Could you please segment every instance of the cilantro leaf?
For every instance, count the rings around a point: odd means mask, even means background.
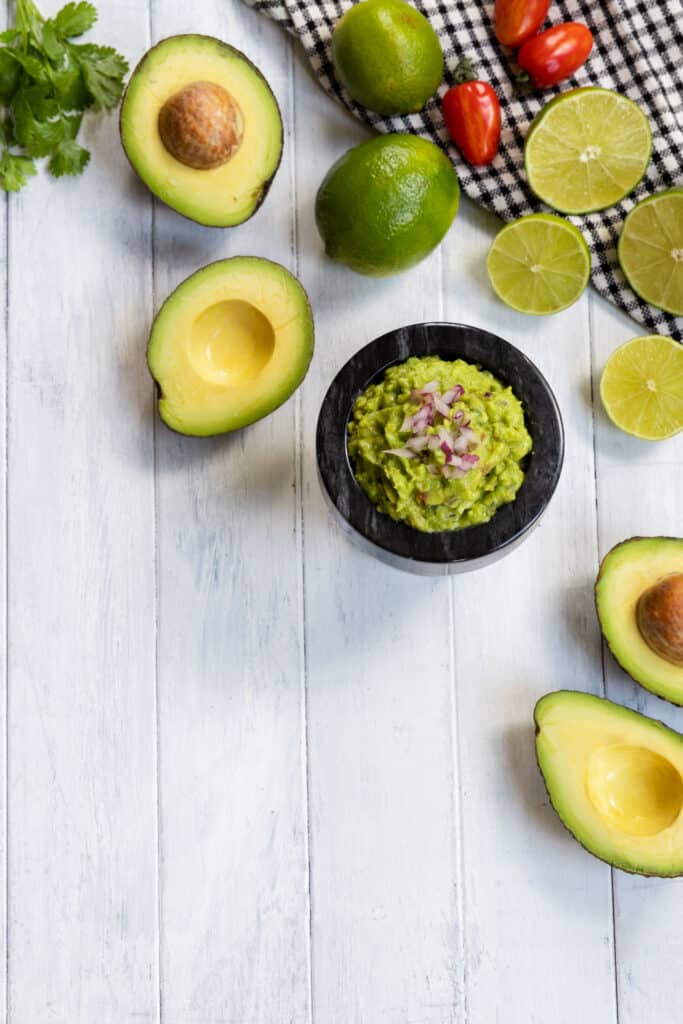
[[[0,99],[4,102],[10,100],[17,88],[21,72],[20,66],[12,57],[10,52],[5,48],[0,48]]]
[[[41,37],[41,46],[45,55],[53,64],[58,65],[63,59],[65,52],[65,46],[56,30],[53,22],[48,21],[42,26]]]
[[[94,109],[112,110],[118,103],[123,91],[123,80],[128,68],[128,63],[117,51],[110,47],[104,47],[91,44],[83,44],[70,47],[75,60],[80,66],[86,86],[92,98]]]
[[[36,173],[34,159],[48,157],[48,171],[57,176],[81,174],[90,159],[89,151],[77,143],[84,109],[108,110],[116,106],[122,94],[124,77],[128,69],[127,61],[111,47],[75,43],[71,41],[89,30],[97,19],[97,10],[88,0],[68,0],[54,17],[45,20],[33,0],[15,0],[15,25],[0,35],[0,189],[13,192],[24,186],[28,177]]]
[[[73,139],[65,139],[58,144],[48,164],[48,169],[53,176],[58,177],[65,175],[80,175],[90,160],[90,153]]]
[[[21,88],[21,92],[28,103],[35,118],[39,120],[49,120],[57,116],[63,107],[54,96],[54,90],[49,86],[42,83],[26,83]]]
[[[56,15],[53,20],[54,27],[57,34],[63,38],[73,38],[81,35],[90,29],[97,20],[97,9],[89,2],[68,2]]]
[[[52,78],[55,98],[62,110],[66,111],[77,110],[83,110],[92,105],[92,99],[86,85],[80,66],[74,62],[68,61],[64,67],[53,74]]]
[[[49,81],[49,76],[44,62],[37,57],[17,50],[8,48],[4,52],[10,55],[23,69],[29,77],[36,81]]]
[[[80,129],[83,117],[83,114],[73,114],[71,115],[65,115],[61,118],[62,136],[63,140],[75,140]]]
[[[50,154],[62,137],[63,133],[61,121],[41,121],[36,118],[24,93],[20,90],[16,95],[13,105],[14,136],[18,145],[22,147],[28,157],[34,158],[46,156]]]
[[[7,192],[18,191],[27,183],[27,178],[36,174],[36,170],[33,161],[22,156],[16,155],[5,151],[0,159],[0,187]]]

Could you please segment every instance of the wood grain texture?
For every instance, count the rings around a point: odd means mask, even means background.
[[[7,532],[7,634],[0,590],[1,704],[8,686],[7,751],[0,731],[0,776],[7,774],[8,950],[0,928],[0,1017],[8,962],[7,1024],[433,1024],[679,1024],[682,883],[626,877],[589,857],[565,832],[549,806],[534,759],[531,717],[536,697],[559,686],[603,692],[603,659],[591,592],[600,554],[631,533],[681,533],[683,438],[648,446],[616,432],[600,409],[596,380],[609,352],[639,329],[594,295],[553,319],[534,320],[506,310],[490,292],[483,261],[498,223],[466,201],[442,249],[406,275],[381,281],[361,278],[325,259],[312,216],[316,189],[333,160],[368,134],[319,90],[298,50],[279,29],[235,0],[101,0],[97,39],[115,44],[135,63],[152,40],[187,31],[214,34],[244,50],[268,78],[283,111],[286,153],[270,195],[254,219],[229,232],[201,228],[153,201],[124,162],[113,117],[88,122],[93,164],[79,181],[37,179],[10,203],[8,234],[0,208],[0,235],[9,250],[7,359],[0,361],[1,464],[0,483],[0,575]],[[334,373],[363,343],[400,324],[440,318],[486,327],[520,346],[545,372],[561,403],[568,442],[563,480],[543,522],[518,551],[486,570],[451,581],[420,579],[390,569],[360,551],[336,528],[319,492],[314,455],[315,422],[322,397]],[[316,355],[298,395],[269,418],[235,435],[204,441],[172,435],[158,420],[143,353],[153,311],[183,278],[211,260],[236,254],[270,256],[300,275],[316,316]],[[683,714],[637,687],[604,655],[607,694],[683,730]],[[0,807],[0,877],[5,861],[4,813]]]
[[[445,244],[445,306],[448,319],[464,319],[498,333],[524,351],[546,375],[560,403],[566,434],[565,467],[558,489],[539,527],[517,551],[487,570],[454,581],[454,646],[456,654],[456,739],[463,789],[464,925],[467,937],[467,991],[471,1020],[503,1020],[507,1023],[603,1024],[615,1020],[610,869],[590,859],[568,836],[551,809],[535,762],[532,715],[534,703],[543,693],[560,688],[602,690],[599,632],[592,609],[592,584],[596,553],[594,472],[589,388],[590,354],[587,296],[567,312],[539,320],[515,313],[493,298],[485,268],[486,253],[498,225],[494,218],[468,203]]]
[[[0,320],[0,718],[2,722],[0,729],[0,1014],[7,1014],[7,889],[6,885],[7,865],[7,830],[6,826],[7,782],[7,659],[8,637],[7,540],[7,362],[8,357],[7,334],[7,321],[4,315]],[[7,292],[7,274],[6,245],[0,247],[0,294],[6,298]],[[3,197],[0,201],[0,239],[6,239],[7,212],[7,200]]]
[[[7,511],[8,491],[7,468],[7,440],[8,418],[7,414],[8,374],[7,300],[8,292],[7,257],[7,221],[8,197],[4,195],[0,199],[0,292],[4,306],[4,314],[0,319],[0,719],[3,723],[0,727],[0,1014],[7,1018],[7,819],[7,741],[8,729],[7,706],[8,623],[9,608],[7,564]],[[4,30],[7,26],[9,12],[6,4],[0,7],[0,29]]]
[[[441,264],[438,252],[409,274],[387,279],[366,279],[325,258],[313,218],[315,192],[326,171],[345,149],[367,137],[367,133],[311,86],[306,70],[296,65],[296,142],[301,276],[312,297],[319,339],[316,359],[302,391],[305,552],[306,637],[309,719],[314,1020],[332,1024],[363,1022],[447,1024],[465,1021],[454,801],[454,764],[451,754],[451,649],[449,639],[450,607],[448,581],[419,579],[385,566],[356,549],[331,521],[317,485],[314,449],[315,422],[322,397],[334,373],[362,345],[397,325],[441,317]]]
[[[618,431],[607,419],[599,399],[599,378],[607,358],[620,344],[643,333],[641,327],[622,314],[593,298],[591,311],[594,363],[595,426],[597,463],[599,537],[601,558],[617,542],[632,536],[681,535],[683,499],[683,434],[663,442],[644,442]],[[680,962],[683,951],[683,938],[679,924],[683,910],[683,889],[680,880],[645,879],[614,871],[614,888],[617,964],[617,985],[620,1024],[636,1024],[647,1019],[663,1024],[677,1024],[681,1017],[681,983],[675,972],[664,965]],[[683,733],[683,711],[649,693],[629,679],[606,649],[604,653],[606,692],[611,699],[641,711]]]
[[[295,402],[290,401],[272,416],[238,434],[210,440],[182,438],[157,425],[159,549],[159,685],[161,833],[161,951],[164,1020],[189,1024],[224,1021],[248,1024],[304,1024],[309,1018],[308,896],[299,517],[297,510]],[[241,254],[267,256],[293,268],[293,146],[288,135],[284,159],[267,200],[253,219],[230,231],[213,231],[184,221],[159,205],[156,212],[155,251],[157,303],[184,277],[212,259]],[[153,38],[190,30],[217,35],[246,52],[267,75],[291,131],[290,50],[278,29],[240,4],[209,0],[190,12],[183,1],[153,4]]]
[[[10,628],[8,647],[9,723],[9,1019],[17,1024],[81,1021],[116,1024],[135,1015],[154,1021],[157,1013],[154,743],[154,616],[153,489],[149,391],[144,372],[144,327],[149,301],[149,215],[130,202],[129,179],[114,117],[89,120],[84,133],[94,159],[82,179],[55,181],[43,173],[9,203],[9,400],[8,497]],[[126,53],[145,35],[146,20],[136,3],[103,5],[97,32]]]

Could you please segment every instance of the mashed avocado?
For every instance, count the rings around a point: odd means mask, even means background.
[[[525,477],[520,462],[532,449],[532,440],[525,426],[522,405],[513,393],[490,373],[462,360],[448,361],[432,356],[410,359],[387,370],[381,382],[369,386],[355,402],[349,424],[348,449],[358,481],[378,510],[419,530],[430,532],[456,529],[488,521],[500,506],[513,501]]]

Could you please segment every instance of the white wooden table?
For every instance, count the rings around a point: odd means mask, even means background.
[[[601,692],[683,728],[683,713],[644,693],[602,656],[591,590],[600,555],[627,535],[681,533],[683,438],[649,447],[613,430],[593,394],[606,355],[640,329],[593,294],[556,318],[539,321],[509,312],[490,295],[483,261],[497,222],[466,201],[442,249],[405,277],[366,280],[324,259],[312,216],[315,191],[330,163],[367,133],[321,93],[285,33],[232,0],[100,0],[99,41],[113,43],[135,62],[151,42],[184,30],[215,34],[244,49],[263,69],[280,101],[287,133],[284,159],[269,199],[253,220],[230,232],[204,229],[153,203],[127,167],[113,117],[89,123],[93,163],[80,181],[36,179],[3,210],[6,362],[2,362],[2,525],[4,689],[2,863],[5,1022],[11,1024],[613,1024],[679,1024],[683,1018],[683,882],[630,878],[592,859],[565,833],[548,804],[535,763],[531,717],[536,697],[559,686]],[[538,363],[558,394],[568,437],[563,480],[541,527],[518,551],[493,567],[453,581],[416,579],[383,566],[352,547],[328,517],[317,486],[313,439],[318,406],[331,377],[358,347],[397,324],[440,318],[479,324],[512,340]],[[309,374],[297,396],[269,418],[242,433],[213,440],[183,439],[158,423],[144,348],[153,311],[176,284],[202,264],[233,253],[271,256],[300,275],[315,309],[318,348]]]

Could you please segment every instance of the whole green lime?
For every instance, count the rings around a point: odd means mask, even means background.
[[[443,54],[437,34],[424,16],[404,0],[362,0],[347,11],[335,26],[332,37],[332,56],[337,75],[354,100],[374,111],[385,115],[402,114],[419,111],[440,85],[443,75]]]
[[[456,215],[459,202],[459,183],[452,165],[442,150],[430,141],[413,135],[391,134],[376,137],[346,152],[330,169],[318,190],[315,208],[316,222],[328,256],[347,265],[356,272],[372,276],[386,276],[404,271],[422,260],[441,242]]]

